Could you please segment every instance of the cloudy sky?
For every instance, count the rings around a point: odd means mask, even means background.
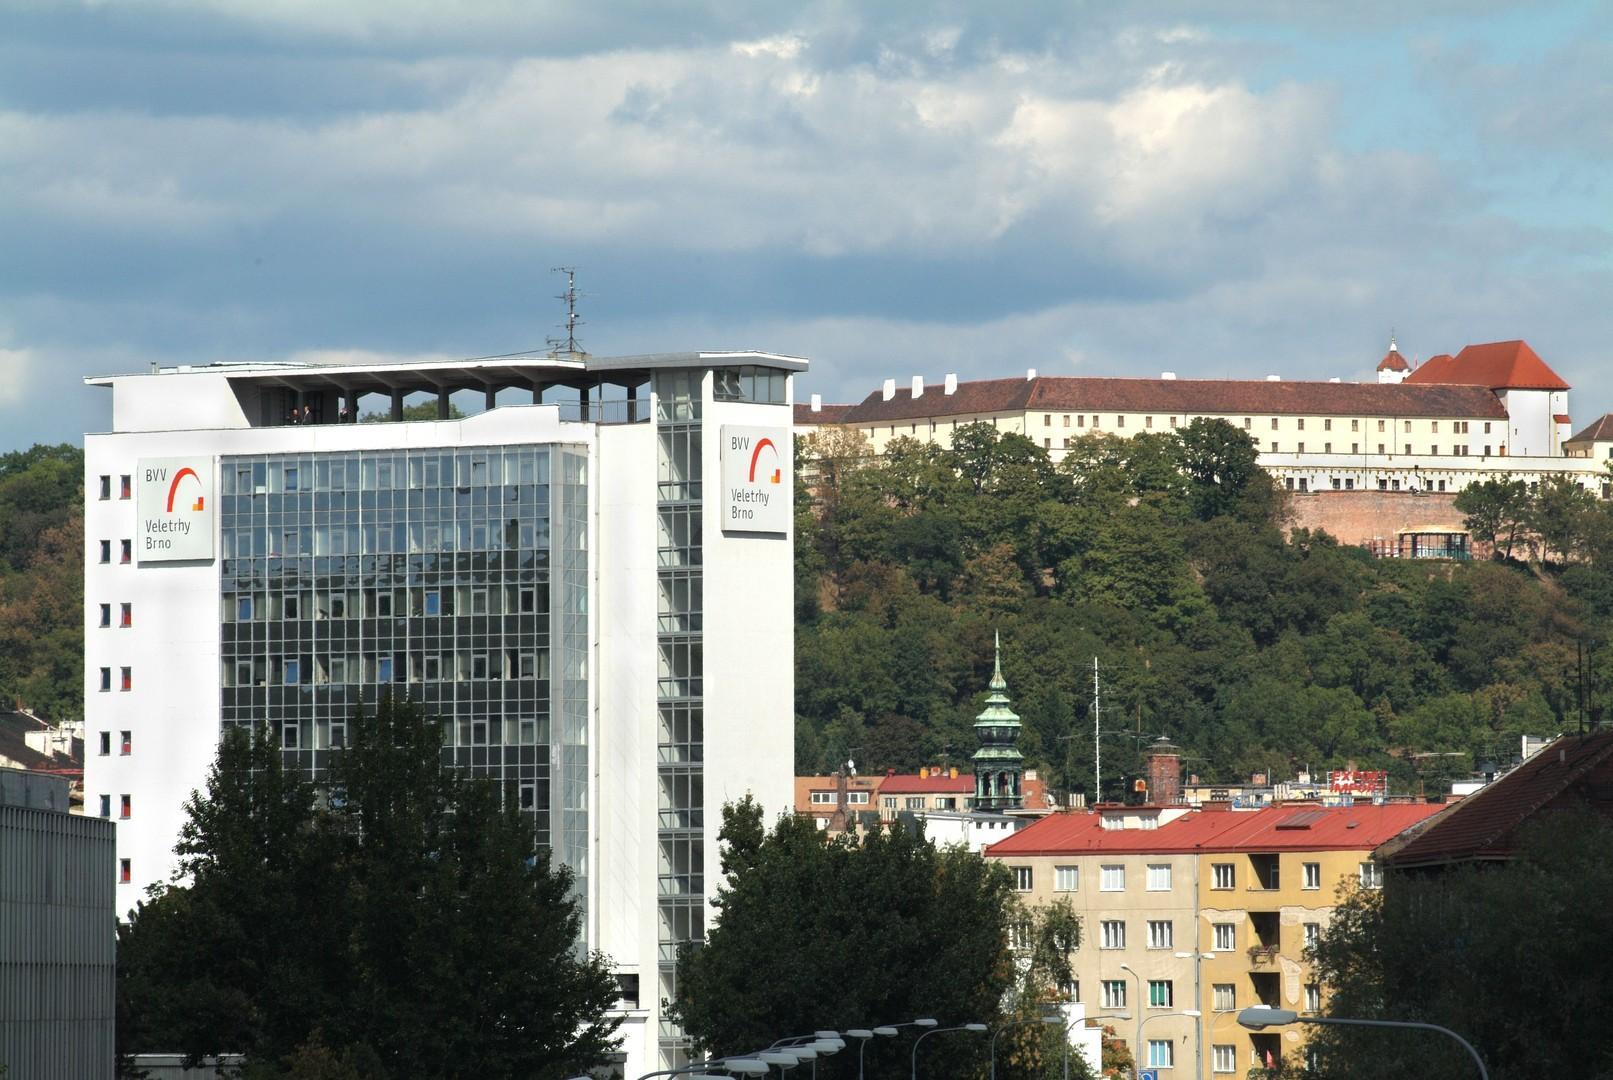
[[[811,357],[814,370],[797,391],[858,400],[884,377],[1053,373],[1368,378],[1393,329],[1409,358],[1522,336],[1572,383],[1576,424],[1613,407],[1613,5],[1376,0],[1312,4],[1256,0],[938,4],[486,0],[151,0],[141,3],[0,2],[0,450],[106,427],[106,392],[82,387],[80,376],[210,359],[465,357],[540,347],[561,318],[554,265],[578,265],[586,348],[595,353],[750,346]]]

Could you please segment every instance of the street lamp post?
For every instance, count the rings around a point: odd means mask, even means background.
[[[1144,1021],[1144,1006],[1142,1002],[1141,985],[1141,976],[1125,962],[1119,963],[1119,968],[1129,974],[1136,984],[1137,1015],[1138,1019],[1136,1031],[1136,1039],[1133,1050],[1134,1062],[1140,1062],[1141,1050],[1142,1028]],[[1140,1072],[1140,1064],[1135,1067]]]
[[[1049,1014],[1034,1018],[1008,1022],[1001,1026],[993,1033],[989,1043],[990,1053],[990,1068],[989,1072],[990,1080],[995,1080],[995,1044],[998,1038],[1003,1032],[1015,1027],[1037,1024],[1062,1024],[1062,1018],[1056,1015]]]
[[[877,1037],[896,1037],[899,1028],[908,1026],[933,1027],[939,1023],[932,1018],[920,1018],[913,1021],[892,1025],[882,1025],[867,1029],[850,1029],[845,1032],[846,1036],[859,1039],[859,1055],[858,1080],[864,1080],[864,1052],[869,1041]]]
[[[1435,1031],[1443,1034],[1458,1042],[1472,1058],[1483,1080],[1489,1080],[1488,1071],[1480,1055],[1470,1042],[1451,1029],[1431,1023],[1314,1016],[1302,1016],[1293,1011],[1259,1006],[1244,1008],[1237,1016],[1239,1024],[1251,1030],[1261,1030],[1268,1026],[1280,1026],[1297,1022],[1309,1024],[1359,1026]]]
[[[1202,1016],[1202,1011],[1195,1009],[1189,1009],[1175,1012],[1167,1012],[1152,1014],[1142,1018],[1138,1024],[1139,1052],[1141,1051],[1141,1041],[1144,1029],[1147,1023],[1157,1019],[1174,1016],[1192,1018],[1196,1020]],[[1139,1071],[1145,1067],[1139,1061],[1138,1066]]]
[[[911,1056],[910,1071],[911,1080],[917,1080],[916,1063],[919,1046],[923,1040],[931,1035],[947,1032],[968,1031],[982,1034],[988,1030],[987,1025],[980,1023],[966,1023],[966,1024],[949,1027],[937,1027],[926,1031],[917,1038],[914,1043]]]

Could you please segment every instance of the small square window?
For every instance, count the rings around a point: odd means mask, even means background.
[[[1236,923],[1215,923],[1213,927],[1214,951],[1230,951],[1236,949]]]
[[[1125,921],[1121,920],[1106,920],[1101,923],[1101,949],[1124,949],[1126,945]]]
[[[1017,891],[1028,892],[1032,890],[1033,884],[1033,868],[1026,866],[1017,866],[1013,868],[1015,881],[1015,887]]]
[[[1213,984],[1213,1010],[1219,1012],[1228,1012],[1236,1010],[1236,985],[1231,983]]]
[[[1147,882],[1146,887],[1148,891],[1169,891],[1171,887],[1171,867],[1167,864],[1152,864],[1147,867]]]
[[[1212,888],[1218,890],[1235,888],[1235,868],[1233,863],[1217,863],[1212,865]]]
[[[1173,948],[1174,941],[1173,924],[1170,920],[1149,920],[1148,925],[1148,949],[1168,949]]]
[[[1125,891],[1125,871],[1123,865],[1106,865],[1101,867],[1100,889],[1107,892],[1116,891]]]
[[[1072,892],[1078,890],[1079,880],[1079,866],[1057,866],[1055,870],[1055,891],[1062,892]]]
[[[1174,992],[1172,980],[1149,980],[1149,1008],[1171,1008],[1174,1003]]]

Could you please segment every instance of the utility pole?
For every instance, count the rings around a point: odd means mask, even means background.
[[[1101,800],[1101,723],[1100,716],[1101,708],[1099,682],[1098,659],[1094,655],[1093,662],[1093,704],[1094,726],[1094,752],[1095,756],[1093,805],[1096,806]]]

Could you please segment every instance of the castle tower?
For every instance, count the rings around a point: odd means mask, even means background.
[[[981,747],[972,756],[975,773],[975,793],[971,809],[991,811],[1017,809],[1022,806],[1023,755],[1015,745],[1021,729],[1020,719],[1010,708],[1000,662],[1000,639],[996,637],[994,671],[985,708],[973,725]]]

